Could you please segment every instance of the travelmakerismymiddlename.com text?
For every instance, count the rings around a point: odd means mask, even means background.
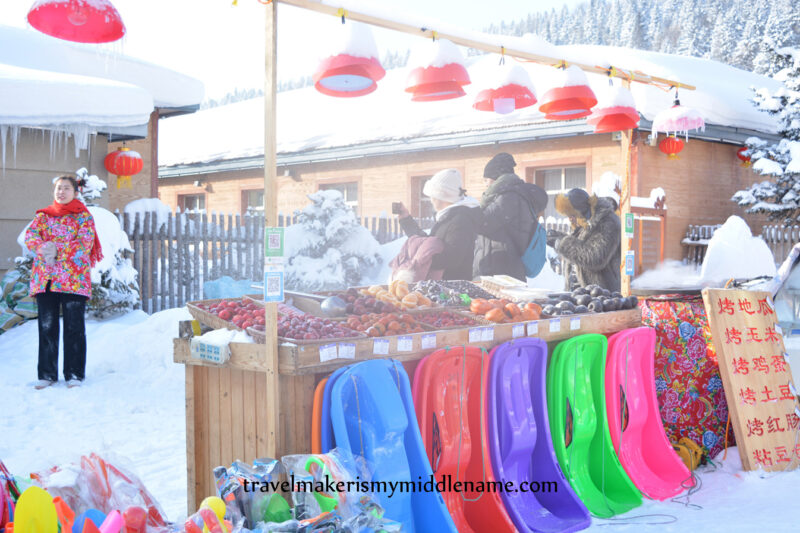
[[[426,482],[421,478],[415,481],[371,481],[361,480],[337,481],[327,477],[321,480],[306,478],[297,481],[292,473],[288,480],[256,482],[243,480],[245,492],[317,492],[321,493],[354,492],[388,493],[390,498],[396,493],[433,492],[490,493],[558,493],[558,483],[554,481],[523,481],[519,483],[511,481],[467,481],[455,479],[449,474],[437,480],[433,475]]]

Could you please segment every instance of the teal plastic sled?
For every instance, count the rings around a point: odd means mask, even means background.
[[[607,340],[605,336],[597,334],[586,334],[561,342],[555,349],[547,375],[547,397],[549,419],[554,448],[563,473],[590,512],[597,517],[609,517],[626,512],[642,504],[642,496],[622,467],[613,447],[606,414],[605,393],[605,375]]]

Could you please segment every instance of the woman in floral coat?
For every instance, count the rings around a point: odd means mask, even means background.
[[[35,254],[30,285],[30,294],[36,297],[38,308],[39,342],[37,390],[54,384],[58,378],[59,313],[63,314],[64,332],[63,336],[64,352],[63,375],[69,387],[79,386],[85,377],[86,343],[84,318],[86,304],[91,295],[91,269],[103,256],[92,216],[84,204],[77,199],[78,183],[71,176],[63,176],[56,179],[53,204],[37,211],[34,219],[25,235],[25,246]]]

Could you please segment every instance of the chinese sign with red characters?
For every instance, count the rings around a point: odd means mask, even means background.
[[[720,289],[704,289],[703,296],[733,426],[744,470],[754,470],[760,467],[769,471],[793,468],[800,464],[800,406],[792,379],[784,346],[782,333],[770,293]]]

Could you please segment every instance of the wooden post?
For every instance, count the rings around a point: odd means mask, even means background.
[[[265,123],[264,166],[264,204],[265,226],[275,226],[277,221],[276,132],[277,64],[277,2],[272,2],[266,6],[265,36],[265,90],[264,101]],[[265,313],[266,338],[265,349],[266,373],[258,375],[256,387],[264,391],[266,395],[264,407],[266,420],[265,434],[257,436],[265,439],[266,457],[279,457],[278,443],[279,441],[278,430],[280,407],[280,399],[278,381],[277,320],[277,303],[267,303]],[[288,453],[292,450],[281,450],[280,453]]]
[[[624,164],[625,172],[622,178],[620,199],[621,245],[620,270],[620,291],[624,297],[630,296],[631,282],[630,276],[626,275],[625,270],[626,255],[632,247],[632,239],[626,235],[625,226],[625,219],[627,214],[630,213],[631,197],[631,164],[632,130],[621,131],[620,154]],[[625,88],[630,89],[630,81],[624,79],[623,84]]]

